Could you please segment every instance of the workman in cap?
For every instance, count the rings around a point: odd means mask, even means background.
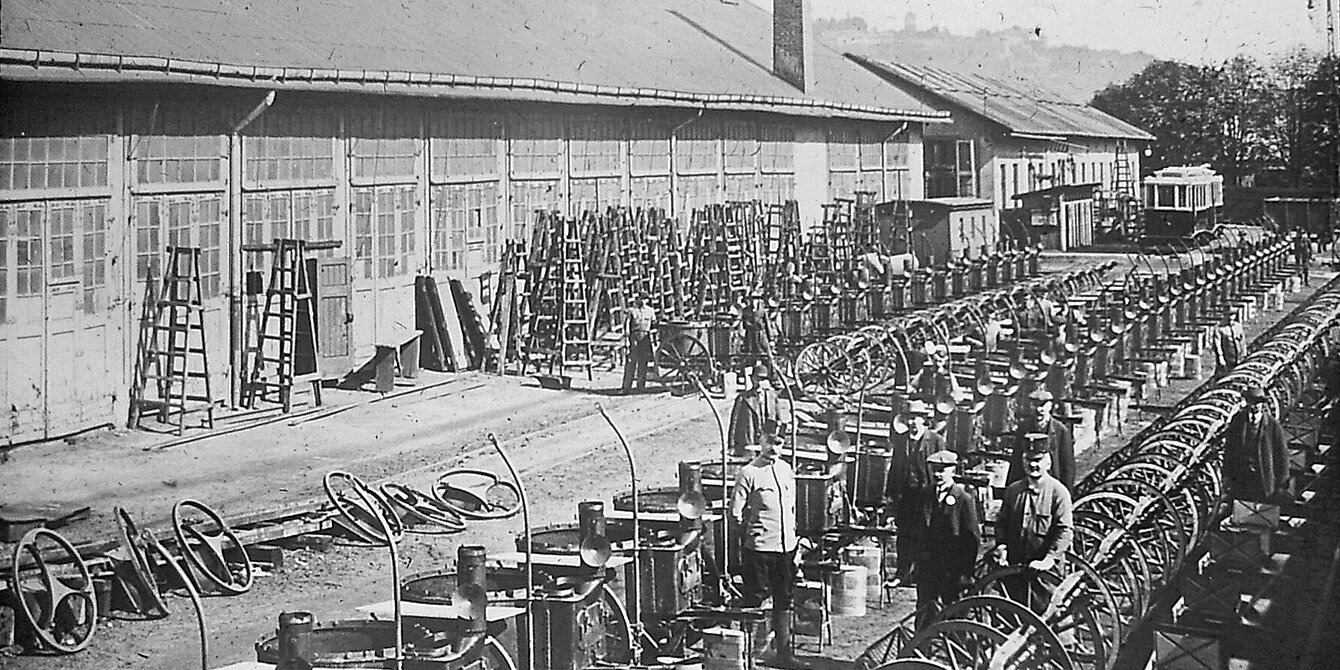
[[[728,443],[731,453],[737,456],[746,454],[745,446],[760,444],[763,425],[769,421],[781,424],[778,395],[771,385],[769,369],[765,366],[759,366],[744,374],[745,386],[737,393],[729,418]]]
[[[933,342],[928,342],[925,346],[926,358],[921,368],[910,381],[913,397],[934,404],[943,394],[955,399],[960,396],[961,390],[951,368],[950,352],[946,346]]]
[[[1007,478],[1007,484],[1024,479],[1026,466],[1024,457],[1033,435],[1043,436],[1050,455],[1050,474],[1069,490],[1073,490],[1075,479],[1075,461],[1073,447],[1073,436],[1069,427],[1053,416],[1054,396],[1045,389],[1038,389],[1028,395],[1032,411],[1019,424],[1015,431],[1013,453]]]
[[[1214,331],[1213,344],[1213,349],[1215,364],[1215,377],[1221,376],[1232,370],[1241,360],[1245,352],[1245,336],[1241,325],[1236,319],[1233,311],[1225,311]]]
[[[1254,386],[1241,394],[1248,405],[1230,421],[1225,433],[1224,456],[1224,471],[1227,491],[1233,499],[1257,502],[1271,502],[1280,493],[1287,490],[1288,468],[1287,440],[1280,422],[1269,412],[1265,390]]]
[[[923,544],[924,519],[921,513],[923,497],[934,484],[928,460],[931,455],[945,449],[945,439],[930,427],[932,409],[925,402],[913,401],[908,406],[908,432],[904,435],[891,434],[890,441],[893,458],[885,494],[897,531],[895,538],[898,558],[893,583],[897,585],[910,585],[915,580],[912,571],[915,557]]]
[[[976,501],[954,478],[958,461],[957,453],[947,450],[940,450],[930,455],[927,460],[935,485],[926,488],[923,497],[924,520],[923,533],[926,540],[916,560],[918,630],[933,621],[943,607],[958,600],[973,579],[981,538]]]
[[[740,312],[743,335],[741,351],[746,365],[752,365],[771,358],[769,318],[767,313],[762,294],[756,292],[744,299]]]
[[[1007,486],[1000,511],[995,523],[995,560],[1002,565],[1019,566],[1026,568],[1021,574],[1004,579],[1002,584],[1012,599],[1027,604],[1032,571],[1064,571],[1064,557],[1073,540],[1073,511],[1071,494],[1051,473],[1051,451],[1045,439],[1031,440],[1024,454],[1024,478]]]
[[[648,367],[653,357],[653,335],[656,324],[657,317],[654,309],[647,305],[641,293],[633,297],[627,316],[628,344],[622,388],[625,393],[631,392],[636,382],[636,389],[640,391],[645,389]]]
[[[747,608],[759,608],[768,597],[772,599],[772,620],[777,663],[784,667],[807,667],[792,656],[791,633],[792,588],[796,577],[796,552],[799,540],[796,530],[796,480],[792,468],[777,455],[776,442],[777,423],[768,421],[765,426],[758,456],[740,468],[731,493],[730,519],[740,539],[742,551],[742,584],[741,605]]]
[[[1302,231],[1297,231],[1294,238],[1294,255],[1300,277],[1305,285],[1310,285],[1310,267],[1313,257],[1312,242],[1310,236]]]

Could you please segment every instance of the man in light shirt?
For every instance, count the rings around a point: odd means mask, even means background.
[[[791,628],[792,589],[796,576],[796,551],[799,543],[796,528],[796,484],[793,469],[777,456],[776,443],[777,424],[774,420],[764,423],[760,454],[742,467],[736,477],[731,497],[730,516],[735,531],[741,539],[742,555],[742,606],[747,608],[760,607],[769,596],[772,600],[772,625],[775,632],[776,664],[781,667],[800,668],[809,667],[792,655]]]

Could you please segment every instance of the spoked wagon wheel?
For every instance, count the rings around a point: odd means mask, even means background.
[[[654,359],[658,373],[663,385],[674,393],[687,393],[696,388],[695,379],[704,384],[710,383],[714,377],[714,364],[708,349],[701,341],[691,336],[683,335],[674,339],[662,342],[655,351]]]

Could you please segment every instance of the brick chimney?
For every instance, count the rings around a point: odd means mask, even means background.
[[[814,66],[814,42],[811,0],[773,0],[773,73],[803,92],[810,92],[813,88]]]

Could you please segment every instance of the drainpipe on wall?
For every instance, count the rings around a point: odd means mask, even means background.
[[[271,90],[240,122],[233,126],[229,135],[228,163],[229,167],[229,217],[229,263],[230,285],[229,291],[230,331],[230,384],[232,405],[237,406],[241,399],[243,385],[246,344],[243,340],[245,290],[243,254],[242,195],[242,179],[243,175],[241,137],[242,131],[270,107],[275,102],[277,91]]]

